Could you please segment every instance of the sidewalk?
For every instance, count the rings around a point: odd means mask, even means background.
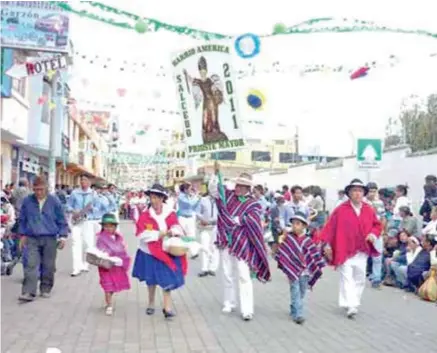
[[[133,280],[131,290],[118,296],[114,317],[106,317],[103,312],[103,295],[99,286],[97,270],[72,279],[69,275],[71,260],[70,246],[59,253],[58,262],[57,282],[51,299],[40,299],[30,304],[18,304],[17,299],[20,292],[21,267],[10,277],[2,277],[1,353],[44,353],[47,347],[57,347],[64,353],[238,353],[258,352],[263,353],[341,353],[345,352],[364,353],[389,352],[404,353],[436,353],[437,341],[436,328],[437,308],[435,304],[426,303],[411,295],[389,288],[380,290],[366,289],[360,314],[355,321],[349,321],[337,307],[338,275],[329,269],[307,298],[307,322],[301,327],[293,323],[287,315],[289,303],[288,285],[283,274],[278,271],[272,262],[273,281],[265,285],[255,283],[255,319],[250,322],[243,322],[236,313],[226,317],[221,312],[221,300],[220,277],[198,278],[199,260],[191,261],[187,284],[183,289],[174,293],[175,308],[178,315],[172,322],[165,322],[159,309],[153,317],[146,316],[146,288]],[[137,247],[132,224],[122,223],[122,231],[133,255]]]

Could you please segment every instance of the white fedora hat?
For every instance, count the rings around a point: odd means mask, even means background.
[[[255,185],[254,184],[250,175],[246,173],[243,173],[238,177],[232,180],[233,181],[235,185],[239,185],[251,187]]]

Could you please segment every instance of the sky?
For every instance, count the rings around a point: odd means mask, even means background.
[[[261,53],[251,62],[260,73],[238,81],[239,99],[244,100],[245,93],[251,88],[260,90],[266,98],[265,109],[260,113],[240,103],[242,119],[262,121],[264,126],[245,124],[245,133],[248,138],[281,139],[293,136],[297,127],[300,133],[300,152],[310,154],[316,152],[325,155],[347,155],[353,152],[356,137],[383,137],[387,119],[398,115],[402,98],[414,93],[423,96],[437,91],[437,57],[430,58],[430,53],[437,53],[437,40],[415,35],[376,33],[347,33],[337,34],[287,35],[264,39],[261,44]],[[73,91],[79,101],[93,101],[92,108],[108,103],[116,105],[124,137],[133,121],[137,125],[150,124],[151,133],[141,141],[136,148],[143,153],[152,153],[168,129],[182,124],[179,116],[150,111],[150,106],[158,110],[177,111],[178,107],[170,64],[171,54],[200,42],[191,38],[164,31],[141,34],[72,15],[72,37],[75,49],[82,54],[75,60],[72,83]],[[436,7],[432,0],[412,1],[333,1],[314,0],[297,2],[274,0],[263,2],[223,0],[216,4],[206,6],[205,1],[195,0],[173,1],[108,0],[103,3],[140,15],[177,25],[183,25],[226,34],[237,35],[250,32],[259,34],[271,32],[275,23],[283,23],[290,26],[310,18],[327,17],[359,19],[407,29],[421,29],[437,32]],[[301,69],[310,64],[320,64],[358,69],[363,63],[376,61],[377,65],[366,77],[351,81],[348,73],[335,73],[331,72],[300,75]],[[117,68],[125,62],[146,63],[147,68],[135,73],[122,72]],[[270,68],[276,60],[285,73],[262,73],[262,69]],[[236,59],[233,67],[246,69],[248,60]],[[123,98],[116,91],[121,88],[127,91]],[[396,55],[397,61],[389,60],[390,55]]]

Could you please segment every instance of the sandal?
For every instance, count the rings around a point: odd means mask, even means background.
[[[105,310],[105,314],[108,316],[112,316],[113,314],[113,307],[111,306],[107,306]]]

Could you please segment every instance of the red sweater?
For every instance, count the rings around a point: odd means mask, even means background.
[[[335,209],[331,215],[321,233],[321,237],[322,241],[330,245],[333,253],[332,261],[332,265],[339,266],[359,252],[363,252],[372,256],[379,255],[373,244],[365,240],[368,235],[372,234],[379,238],[382,231],[382,226],[372,206],[366,203],[362,203],[360,215],[358,217],[350,202],[344,202]]]

